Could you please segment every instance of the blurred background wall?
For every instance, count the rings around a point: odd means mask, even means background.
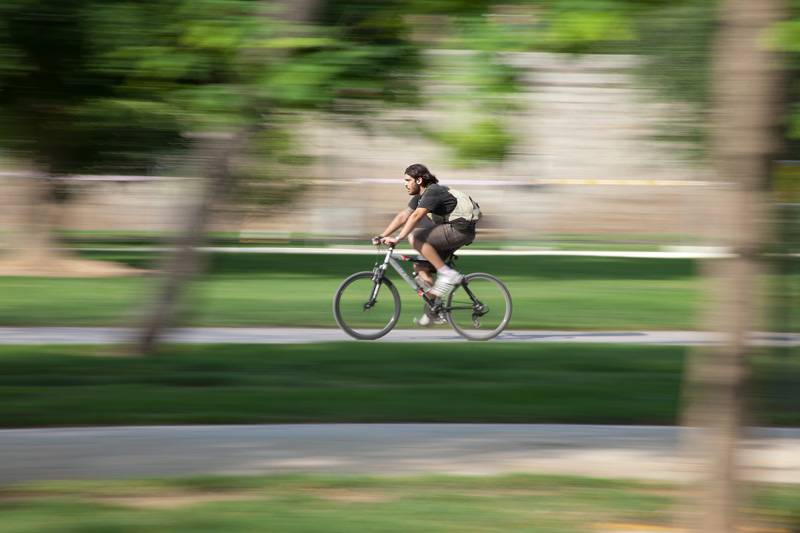
[[[480,227],[484,238],[524,240],[551,233],[657,233],[674,235],[676,242],[702,234],[704,209],[715,196],[704,168],[686,157],[685,145],[660,138],[666,120],[681,111],[677,104],[664,104],[644,89],[634,75],[640,59],[632,55],[581,55],[550,53],[508,53],[503,60],[522,70],[523,90],[514,97],[519,108],[509,123],[517,138],[506,160],[472,169],[457,164],[444,146],[406,127],[410,118],[421,123],[451,124],[457,128],[461,117],[446,106],[436,104],[436,92],[453,89],[433,82],[425,88],[432,103],[424,108],[388,111],[366,119],[360,125],[308,113],[297,135],[301,149],[312,158],[299,177],[306,185],[303,193],[255,213],[219,218],[216,230],[240,232],[247,238],[289,238],[295,235],[357,239],[376,233],[407,200],[402,184],[403,168],[416,161],[428,165],[443,183],[466,190],[480,202],[486,215]],[[193,186],[190,178],[170,177],[88,176],[81,187],[81,194],[65,208],[64,228],[75,230],[172,230],[181,219]],[[467,52],[441,50],[428,53],[429,60],[444,63]],[[0,211],[0,224],[7,224],[13,212]],[[8,178],[4,180],[5,198],[10,198]]]

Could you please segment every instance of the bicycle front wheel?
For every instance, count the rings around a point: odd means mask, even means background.
[[[394,284],[385,277],[377,283],[373,280],[373,272],[364,271],[353,274],[344,280],[335,294],[333,305],[334,316],[338,326],[349,335],[360,340],[374,340],[383,336],[393,329],[399,318],[401,309],[400,296]]]
[[[500,334],[506,327],[511,318],[512,308],[511,296],[508,290],[500,280],[490,274],[482,273],[474,273],[466,275],[463,282],[455,288],[448,298],[445,308],[446,317],[452,328],[462,336],[470,340],[489,340]]]

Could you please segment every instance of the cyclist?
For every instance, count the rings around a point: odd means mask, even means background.
[[[475,223],[462,218],[451,220],[449,216],[457,207],[459,200],[449,192],[449,188],[438,184],[438,179],[423,164],[412,164],[405,170],[404,181],[406,190],[411,197],[407,207],[399,212],[379,236],[373,238],[373,243],[395,244],[400,240],[407,238],[411,244],[429,263],[415,263],[414,268],[420,278],[429,288],[428,295],[438,298],[446,296],[460,283],[463,277],[459,272],[446,265],[445,261],[457,250],[463,246],[472,243],[475,237]],[[440,318],[431,316],[430,311],[426,305],[426,314],[417,321],[418,325],[426,326],[433,322],[441,322]],[[396,237],[389,236],[399,228],[403,228]],[[432,276],[434,268],[436,272],[435,284]]]

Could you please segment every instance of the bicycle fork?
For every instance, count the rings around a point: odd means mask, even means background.
[[[389,265],[391,256],[391,248],[383,262],[375,267],[373,271],[373,287],[369,299],[363,306],[365,311],[373,307],[377,301],[378,294],[388,265]]]
[[[377,298],[381,283],[380,281],[375,281],[369,298],[367,302],[363,305],[365,311],[370,309],[374,306],[377,301]]]

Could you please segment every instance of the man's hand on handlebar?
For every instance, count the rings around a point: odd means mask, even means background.
[[[399,240],[393,237],[388,237],[379,235],[372,238],[371,240],[373,245],[384,244],[390,246],[395,246]]]

